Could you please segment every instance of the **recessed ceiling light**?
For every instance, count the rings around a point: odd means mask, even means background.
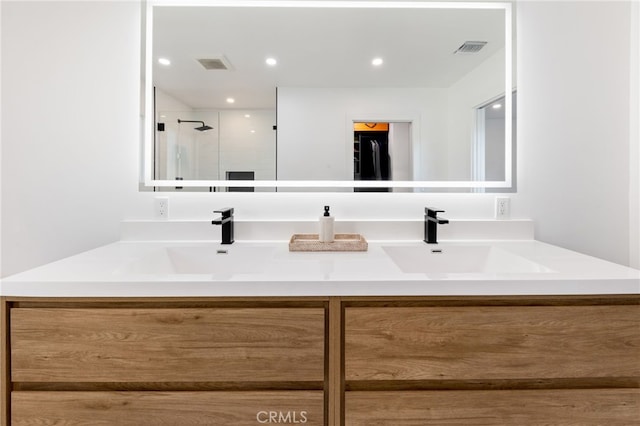
[[[226,102],[229,103],[234,103],[235,101],[235,99],[230,97],[226,99]]]
[[[383,63],[383,59],[379,57],[377,57],[372,60],[372,65],[377,66],[381,66]]]
[[[171,61],[169,59],[165,58],[159,58],[158,61],[161,65],[163,65],[167,66],[171,64]]]
[[[250,130],[250,133],[254,133],[257,131],[253,130]]]
[[[245,114],[244,116],[245,118],[249,118],[252,116],[249,114]]]
[[[266,64],[270,66],[274,66],[277,65],[277,60],[275,58],[271,57],[270,57],[265,60]]]
[[[502,104],[498,104],[500,103],[492,105],[492,108],[495,109],[500,109],[502,106]]]

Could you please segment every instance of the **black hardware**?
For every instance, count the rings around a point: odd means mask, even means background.
[[[445,210],[438,210],[433,208],[425,207],[424,226],[424,242],[431,244],[437,244],[437,224],[448,224],[449,222],[447,219],[441,218],[437,216],[437,213],[443,213]]]
[[[221,217],[213,220],[212,223],[214,225],[222,225],[222,240],[221,244],[234,244],[234,225],[233,218],[234,208],[222,208],[213,212],[217,213],[221,213]]]
[[[203,121],[193,120],[185,120],[177,119],[178,123],[199,123],[202,125],[194,128],[194,130],[201,131],[205,131],[213,129],[213,127],[206,125]]]

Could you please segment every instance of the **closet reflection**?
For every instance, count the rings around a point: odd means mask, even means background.
[[[411,136],[411,122],[355,122],[353,126],[354,134],[354,167],[354,181],[407,181],[413,179]],[[354,192],[382,192],[399,191],[399,188],[379,187],[359,187],[355,185]]]

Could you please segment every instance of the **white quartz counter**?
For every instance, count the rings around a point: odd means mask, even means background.
[[[416,241],[404,242],[379,241],[370,243],[367,252],[289,252],[287,241],[238,242],[225,246],[216,242],[196,241],[183,242],[169,241],[138,242],[120,241],[3,279],[0,283],[0,295],[31,297],[170,297],[333,296],[450,296],[640,294],[640,271],[536,241],[503,241],[443,242],[435,246]],[[443,253],[431,253],[431,249],[440,249]]]

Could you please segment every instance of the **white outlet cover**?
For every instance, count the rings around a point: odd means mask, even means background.
[[[168,219],[169,213],[169,197],[156,197],[154,200],[154,218],[164,220]]]
[[[496,197],[495,202],[495,219],[508,219],[510,216],[510,197]]]

